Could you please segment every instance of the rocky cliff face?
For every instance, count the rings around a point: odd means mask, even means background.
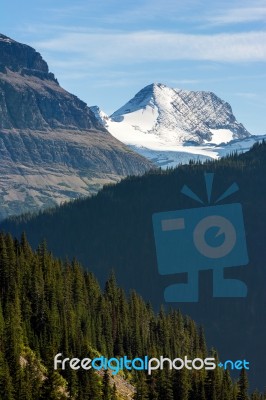
[[[53,74],[49,72],[47,63],[42,59],[41,55],[32,48],[26,45],[18,43],[0,34],[0,48],[1,52],[0,65],[0,127],[6,129],[29,129],[46,130],[59,128],[76,130],[81,129],[95,129],[103,131],[102,127],[97,121],[94,115],[84,102],[60,87]]]
[[[83,101],[61,88],[53,74],[49,72],[48,66],[39,53],[29,46],[17,42],[0,34],[0,156],[1,160],[0,169],[0,219],[7,216],[35,210],[60,203],[68,200],[93,193],[99,189],[104,183],[117,181],[126,175],[142,173],[151,167],[151,163],[129,149],[123,144],[110,135]]]
[[[3,68],[7,68],[18,72],[24,69],[32,71],[37,71],[44,74],[44,76],[48,77],[49,71],[47,63],[44,61],[39,53],[29,46],[19,43],[12,39],[0,33],[1,51],[1,59],[0,63]],[[53,74],[50,74],[50,78],[54,79]]]

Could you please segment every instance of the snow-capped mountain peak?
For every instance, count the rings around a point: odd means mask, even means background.
[[[237,122],[232,112],[230,105],[222,100],[213,93],[200,91],[197,92],[171,88],[159,83],[155,83],[147,86],[141,90],[127,103],[112,114],[110,118],[113,122],[130,124],[137,131],[145,133],[152,133],[167,141],[175,145],[188,143],[201,144],[205,142],[212,142],[213,135],[217,136],[213,130],[228,130],[227,135],[228,140],[247,137],[250,135],[243,126]],[[220,143],[225,140],[221,131]],[[220,140],[216,137],[215,142]]]
[[[117,116],[134,112],[145,108],[149,106],[153,108],[157,105],[156,100],[160,98],[160,93],[161,89],[167,88],[166,86],[159,83],[154,83],[145,87],[141,90],[128,102],[123,106],[113,113],[111,116],[112,119],[115,120]]]
[[[216,158],[225,153],[221,150],[228,142],[248,139],[252,136],[236,119],[229,104],[210,91],[192,91],[171,88],[161,83],[153,83],[143,88],[130,100],[109,117],[97,108],[91,108],[97,117],[112,135],[122,142],[130,146],[136,151],[160,165],[172,166],[182,162],[187,162],[192,158],[197,159]]]

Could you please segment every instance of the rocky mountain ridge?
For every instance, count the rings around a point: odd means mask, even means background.
[[[0,34],[1,59],[0,80],[0,127],[6,129],[29,129],[46,130],[58,128],[66,128],[75,130],[82,129],[92,129],[104,131],[103,127],[100,125],[94,115],[84,102],[79,99],[62,88],[51,72],[49,71],[47,63],[42,59],[41,55],[32,48],[26,45],[18,43]]]
[[[0,219],[25,212],[37,210],[48,207],[82,196],[86,196],[98,191],[101,186],[106,183],[119,181],[124,176],[142,173],[151,168],[152,164],[147,160],[134,152],[113,137],[99,122],[93,113],[85,103],[62,88],[39,53],[29,46],[17,42],[0,34],[0,155],[1,159],[0,170],[0,197],[1,201],[0,212]]]

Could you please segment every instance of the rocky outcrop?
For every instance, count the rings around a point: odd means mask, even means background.
[[[12,39],[0,33],[1,60],[1,65],[5,68],[11,69],[13,71],[19,72],[24,68],[32,71],[34,70],[48,74],[49,71],[47,63],[44,61],[39,53],[29,46],[19,43]]]

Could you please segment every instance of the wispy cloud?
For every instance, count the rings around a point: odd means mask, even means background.
[[[257,99],[259,97],[257,93],[249,92],[236,92],[235,95],[243,98],[243,97],[247,99],[252,99],[250,100]]]
[[[123,32],[106,31],[101,33],[89,32],[85,33],[69,32],[52,39],[33,43],[37,49],[52,52],[69,54],[82,57],[85,63],[92,62],[96,64],[105,62],[118,64],[123,63],[136,63],[156,61],[189,60],[203,60],[223,62],[247,62],[266,61],[266,31],[226,34],[207,35],[202,35],[171,33],[160,31],[145,31]]]
[[[265,23],[266,17],[266,5],[262,6],[242,7],[237,8],[233,8],[218,12],[218,13],[211,16],[207,16],[207,20],[213,24],[220,25],[237,24],[242,23],[246,23],[264,21]]]
[[[140,23],[143,21],[152,21],[162,19],[175,20],[179,20],[185,12],[201,1],[199,0],[186,0],[186,2],[179,0],[139,0],[123,2],[119,0],[109,0],[107,3],[106,0],[91,1],[88,0],[84,1],[76,1],[75,4],[66,4],[63,8],[55,4],[56,6],[43,9],[49,16],[49,21],[54,20],[62,21],[70,17],[71,19],[78,17],[81,21],[85,19],[92,21],[98,21],[100,26],[104,26],[104,24],[113,25],[133,24]]]
[[[81,27],[92,26],[96,28],[102,27],[123,27],[125,28],[142,26],[145,22],[149,28],[155,23],[159,24],[166,23],[171,24],[179,22],[180,26],[176,25],[176,29],[182,29],[186,31],[191,31],[195,28],[207,25],[207,27],[229,25],[236,25],[242,23],[265,22],[266,18],[266,7],[265,0],[228,0],[207,2],[204,0],[188,0],[184,1],[178,0],[136,0],[123,3],[119,0],[109,0],[106,4],[106,0],[90,1],[89,0],[83,1],[81,0],[74,3],[66,3],[62,8],[56,4],[45,8],[38,7],[43,22],[46,21],[50,24],[58,22],[67,27],[71,26],[74,21],[78,21]]]

